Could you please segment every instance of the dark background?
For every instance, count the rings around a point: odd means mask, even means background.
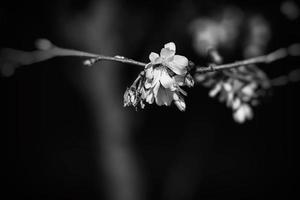
[[[133,108],[123,108],[133,122],[133,127],[128,137],[142,167],[142,174],[146,199],[266,199],[278,197],[284,199],[291,199],[297,192],[296,184],[298,177],[296,162],[298,157],[299,125],[299,82],[273,89],[272,95],[266,98],[262,104],[254,109],[255,113],[254,119],[242,125],[236,124],[232,119],[231,111],[214,99],[209,98],[206,89],[197,87],[188,90],[189,94],[186,100],[188,106],[186,112],[181,113],[174,107],[146,106],[145,110],[135,112]],[[0,77],[0,122],[1,169],[1,196],[9,195],[9,199],[87,199],[106,198],[105,181],[102,181],[103,174],[98,169],[99,154],[95,142],[95,126],[91,112],[90,103],[81,91],[82,80],[76,81],[83,67],[79,58],[58,58],[18,69],[13,77]],[[191,46],[192,41],[188,33],[186,24],[196,17],[214,12],[227,5],[238,5],[245,13],[261,13],[270,23],[272,34],[267,50],[271,51],[299,41],[299,18],[291,21],[281,14],[279,8],[282,1],[205,1],[116,1],[120,9],[116,21],[116,29],[122,48],[116,53],[146,62],[149,51],[158,51],[164,43],[175,41],[179,52],[197,63],[205,61],[196,56]],[[61,31],[65,19],[87,14],[93,1],[67,0],[55,1],[5,1],[0,4],[0,46],[33,51],[35,38],[48,38],[62,47],[89,50],[68,38],[68,31]],[[299,67],[300,58],[289,58],[262,67],[272,78]],[[116,101],[122,106],[123,91],[131,84],[140,69],[123,65],[118,72],[120,76],[120,93]],[[233,50],[230,56],[236,60],[241,59],[238,48]]]

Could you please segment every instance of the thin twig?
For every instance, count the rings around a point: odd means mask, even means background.
[[[128,64],[140,66],[144,67],[148,64],[146,63],[141,62],[131,59],[121,56],[117,55],[112,57],[109,56],[99,55],[95,58],[92,58],[85,61],[84,60],[84,64],[90,66],[98,62],[103,60],[114,61]]]
[[[17,63],[20,65],[29,65],[50,59],[54,57],[63,56],[67,56],[88,57],[97,57],[100,55],[80,51],[58,47],[50,43],[50,41],[46,41],[48,42],[47,47],[43,47],[39,46],[42,44],[36,44],[38,48],[38,50],[33,51],[29,52],[18,50],[7,48],[2,49],[1,52],[1,58],[4,59]],[[39,41],[42,42],[47,42],[45,41]]]
[[[96,54],[75,50],[71,49],[67,49],[56,46],[46,39],[39,39],[36,43],[37,50],[31,51],[23,51],[9,48],[5,48],[1,49],[0,54],[0,70],[4,76],[10,76],[14,74],[15,69],[21,67],[48,60],[55,57],[75,56],[76,57],[88,57],[88,59],[84,61],[84,64],[89,66],[101,60],[115,61],[135,65],[141,66],[145,67],[147,64],[120,56],[115,56],[113,57]]]

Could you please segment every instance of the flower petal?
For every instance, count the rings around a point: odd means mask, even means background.
[[[152,90],[154,95],[155,99],[158,93],[158,91],[160,87],[160,83],[158,81],[153,87],[153,88]]]
[[[249,84],[244,87],[241,92],[245,95],[247,96],[251,96],[250,97],[254,95],[255,90],[257,86],[255,83],[251,83],[253,84]]]
[[[153,82],[152,80],[153,84],[153,85],[159,83],[161,76],[163,69],[164,71],[163,67],[158,67],[154,69],[153,72]]]
[[[233,116],[235,121],[239,123],[244,123],[247,119],[251,119],[253,116],[252,110],[250,106],[248,104],[244,104],[240,106],[239,109],[234,112]]]
[[[145,75],[147,79],[153,79],[154,74],[153,70],[154,72],[153,67],[148,67],[150,68],[145,69]]]
[[[159,89],[156,97],[156,101],[157,105],[164,105],[169,106],[171,103],[173,99],[173,92],[168,89],[166,89],[163,87],[159,87]]]
[[[150,92],[146,97],[146,102],[150,104],[152,104],[154,101],[154,97],[153,92]]]
[[[238,98],[236,98],[232,103],[232,108],[233,110],[237,110],[240,106],[241,104],[241,100]]]
[[[151,52],[149,56],[149,61],[150,59],[151,63],[156,63],[154,62],[158,59],[156,58],[159,58],[159,55],[157,53],[153,52]]]
[[[174,103],[180,111],[185,111],[186,107],[186,105],[183,98],[181,96],[174,92],[173,96],[174,102]]]
[[[220,83],[218,83],[218,85],[217,83],[211,91],[210,89],[209,95],[210,97],[214,97],[221,91],[222,87]]]
[[[170,61],[166,64],[168,64],[167,67],[173,71],[175,73],[179,75],[183,75],[187,73],[188,59],[186,57],[179,55],[175,55],[172,61]]]
[[[166,44],[165,43],[164,48],[166,48],[175,52],[176,52],[176,46],[174,42],[170,42]]]
[[[176,101],[174,102],[177,107],[180,111],[185,111],[186,107],[186,105],[184,101],[180,100],[181,101]]]
[[[149,88],[153,87],[153,81],[147,79],[144,84],[145,89],[151,89]]]
[[[233,87],[232,86],[230,83],[227,82],[223,84],[223,89],[224,87],[225,91],[230,92],[232,92]]]
[[[185,83],[185,76],[180,75],[176,75],[172,78],[174,78],[176,82],[179,86],[183,86]]]
[[[175,79],[171,78],[166,70],[164,70],[161,72],[160,81],[160,82],[164,88],[173,88],[176,82]]]
[[[168,60],[174,56],[175,55],[175,51],[171,50],[168,48],[162,48],[160,54],[160,58],[161,56],[162,60]]]
[[[239,123],[244,123],[246,119],[245,114],[243,110],[243,108],[240,108],[234,112],[233,115],[234,120]]]

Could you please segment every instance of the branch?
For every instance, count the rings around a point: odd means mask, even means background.
[[[266,63],[270,63],[284,58],[288,56],[299,56],[300,54],[300,44],[294,44],[286,48],[282,48],[275,51],[269,54],[252,58],[240,61],[237,61],[233,63],[225,64],[220,65],[212,64],[207,67],[194,66],[196,67],[196,73],[203,73],[215,71],[220,71],[224,70],[238,67],[253,64]]]
[[[120,56],[115,56],[113,57],[96,54],[75,50],[71,49],[67,49],[56,46],[46,39],[37,40],[35,45],[37,50],[29,52],[7,48],[1,49],[0,54],[0,69],[3,75],[8,76],[13,75],[15,69],[20,67],[25,66],[44,61],[56,57],[68,56],[83,57],[88,57],[89,59],[84,61],[84,64],[89,66],[101,60],[105,60],[114,61],[131,64],[145,67],[146,63],[140,62]]]
[[[101,61],[105,60],[118,62],[145,67],[148,63],[141,62],[118,55],[114,56],[108,56],[79,51],[71,49],[67,49],[56,46],[46,39],[39,39],[36,43],[37,50],[29,52],[7,48],[2,49],[0,53],[0,68],[3,75],[9,76],[13,75],[15,69],[21,66],[31,65],[35,63],[44,61],[55,57],[68,56],[84,57],[88,57],[83,64],[89,66]],[[252,64],[265,63],[270,63],[288,56],[300,56],[300,44],[294,44],[287,48],[283,48],[266,55],[256,57],[245,60],[227,64],[220,65],[212,64],[207,67],[196,66],[196,73],[203,73],[215,71],[219,71],[228,69]]]

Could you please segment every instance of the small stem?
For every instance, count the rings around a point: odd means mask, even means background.
[[[132,59],[126,58],[122,56],[117,55],[112,57],[109,56],[99,55],[95,58],[92,58],[85,61],[84,60],[84,64],[90,66],[94,64],[103,60],[114,61],[128,64],[140,66],[144,67],[148,64],[146,63],[140,62]]]

